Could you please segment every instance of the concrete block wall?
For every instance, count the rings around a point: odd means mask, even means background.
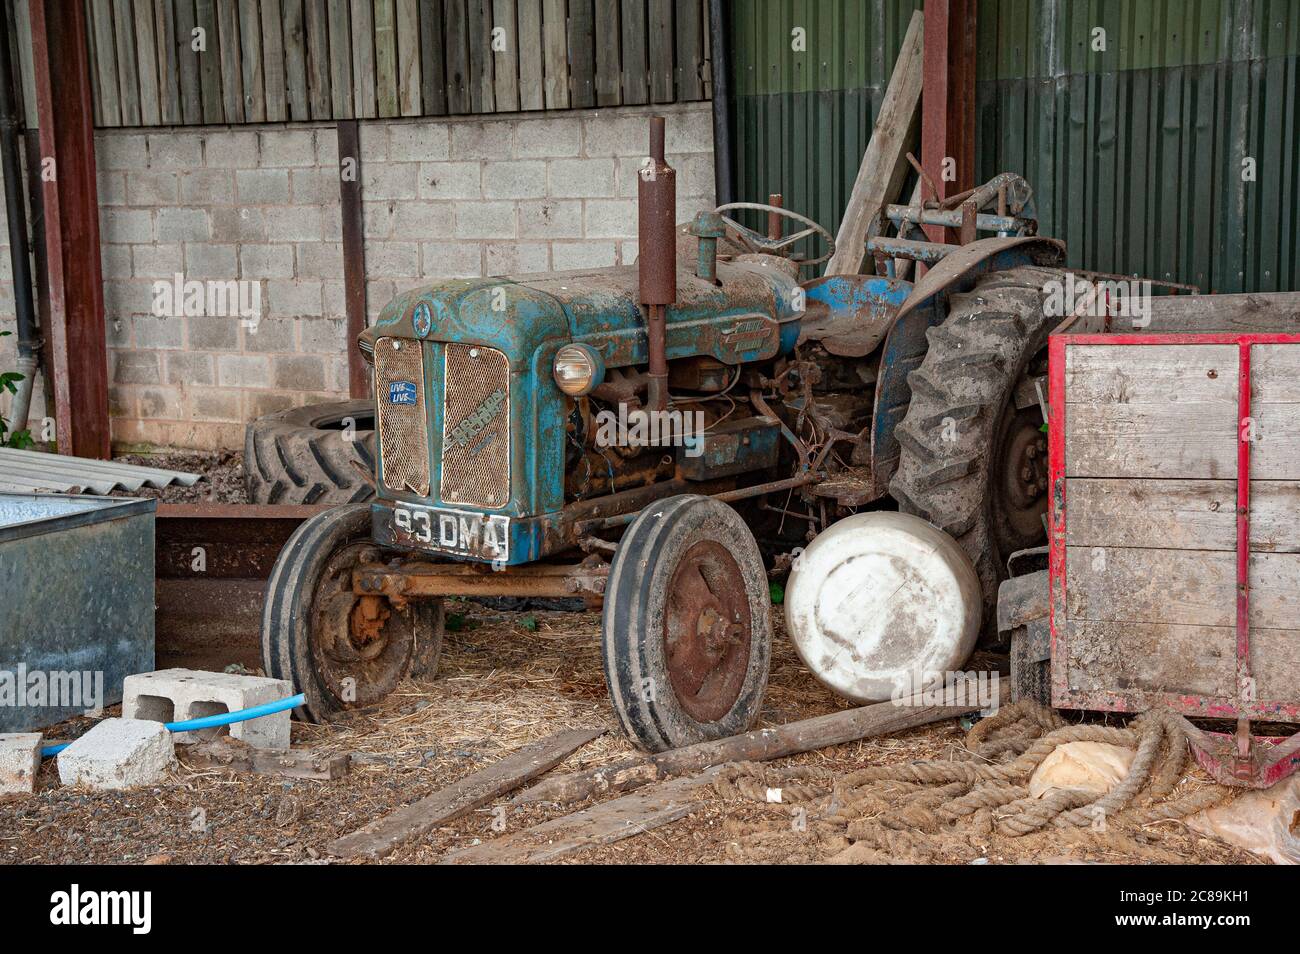
[[[117,445],[215,449],[241,447],[245,421],[293,405],[346,398],[347,377],[337,140],[333,124],[154,130],[102,130],[96,136],[113,438]],[[649,115],[667,115],[667,156],[678,171],[678,221],[714,204],[710,104],[691,104],[465,118],[363,121],[359,138],[370,319],[398,292],[441,278],[523,273],[630,263],[636,258],[636,171],[646,151]],[[155,281],[172,281],[178,272],[185,280],[254,282],[260,292],[261,318],[154,315]],[[12,287],[7,248],[0,249],[0,328],[12,328]],[[0,339],[0,369],[13,353],[13,338]]]

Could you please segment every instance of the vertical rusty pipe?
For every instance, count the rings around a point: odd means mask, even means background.
[[[767,237],[772,240],[778,240],[782,237],[783,225],[783,217],[776,212],[768,212],[767,217]],[[768,205],[778,208],[783,208],[783,195],[779,193],[769,194]]]
[[[639,171],[638,199],[639,297],[646,310],[649,363],[648,402],[650,408],[660,410],[667,408],[667,379],[665,306],[674,304],[676,297],[675,170],[664,161],[665,122],[663,117],[653,116],[650,127],[650,154]]]

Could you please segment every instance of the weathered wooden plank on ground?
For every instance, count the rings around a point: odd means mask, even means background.
[[[364,827],[333,842],[326,850],[334,856],[344,858],[385,856],[400,844],[425,833],[440,824],[458,817],[512,790],[527,781],[551,769],[578,748],[604,733],[605,729],[575,729],[562,732],[527,746],[491,765],[374,821]]]
[[[977,706],[931,706],[914,697],[906,701],[878,703],[738,735],[544,780],[513,799],[512,804],[547,802],[571,803],[600,793],[626,791],[666,777],[680,775],[732,761],[764,761],[906,729],[977,711]]]
[[[703,805],[693,797],[699,790],[710,785],[722,767],[717,765],[696,776],[673,779],[651,787],[536,826],[451,853],[439,864],[533,864],[553,861],[589,848],[613,843],[670,823],[691,814]]]
[[[824,275],[858,274],[862,269],[867,231],[882,205],[894,201],[902,187],[907,171],[906,155],[916,128],[922,83],[923,39],[923,15],[917,10],[913,15],[887,88],[836,238],[836,252],[827,263]]]

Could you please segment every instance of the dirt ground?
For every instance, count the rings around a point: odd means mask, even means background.
[[[125,793],[92,792],[60,787],[52,761],[45,762],[35,796],[0,796],[0,861],[15,863],[326,863],[325,846],[334,839],[562,728],[604,726],[610,731],[573,754],[555,772],[607,763],[632,755],[633,747],[619,734],[605,694],[600,662],[599,617],[591,613],[501,613],[473,603],[457,603],[438,678],[427,684],[406,683],[380,707],[354,714],[343,724],[316,726],[294,723],[293,746],[352,754],[351,773],[332,782],[308,781],[189,767],[179,746],[181,763],[166,783]],[[569,863],[645,863],[820,862],[842,850],[848,842],[819,824],[794,825],[795,806],[752,801],[707,788],[698,794],[707,804],[684,819],[604,847],[589,849],[564,860]],[[932,850],[915,851],[902,844],[891,860],[959,863],[1076,862],[1252,863],[1253,856],[1167,820],[1122,835],[1055,829],[1014,839],[994,834],[943,837]],[[801,765],[807,782],[828,781],[869,765],[945,758],[961,748],[964,730],[953,720],[889,737],[847,744],[769,763],[774,772]],[[835,711],[848,705],[821,688],[801,664],[779,626],[762,725],[773,725]],[[385,861],[429,864],[455,849],[494,837],[493,810],[504,798],[401,847]],[[585,806],[581,803],[563,809],[537,805],[506,812],[508,832]],[[93,724],[82,718],[46,735],[67,739]],[[1184,784],[1207,785],[1203,775]]]

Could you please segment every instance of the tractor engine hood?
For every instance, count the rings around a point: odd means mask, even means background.
[[[600,352],[608,368],[647,363],[648,345],[643,316],[638,302],[636,265],[508,277],[442,281],[401,293],[385,306],[374,325],[362,332],[357,342],[364,351],[373,352],[375,340],[382,337],[482,344],[501,350],[517,370],[532,365],[539,350],[554,349],[568,342],[584,342]],[[718,263],[719,286],[679,270],[677,304],[667,307],[667,355],[669,359],[708,354],[729,365],[758,360],[791,350],[798,336],[799,314],[794,305],[802,296],[797,282],[778,268],[759,262]]]

